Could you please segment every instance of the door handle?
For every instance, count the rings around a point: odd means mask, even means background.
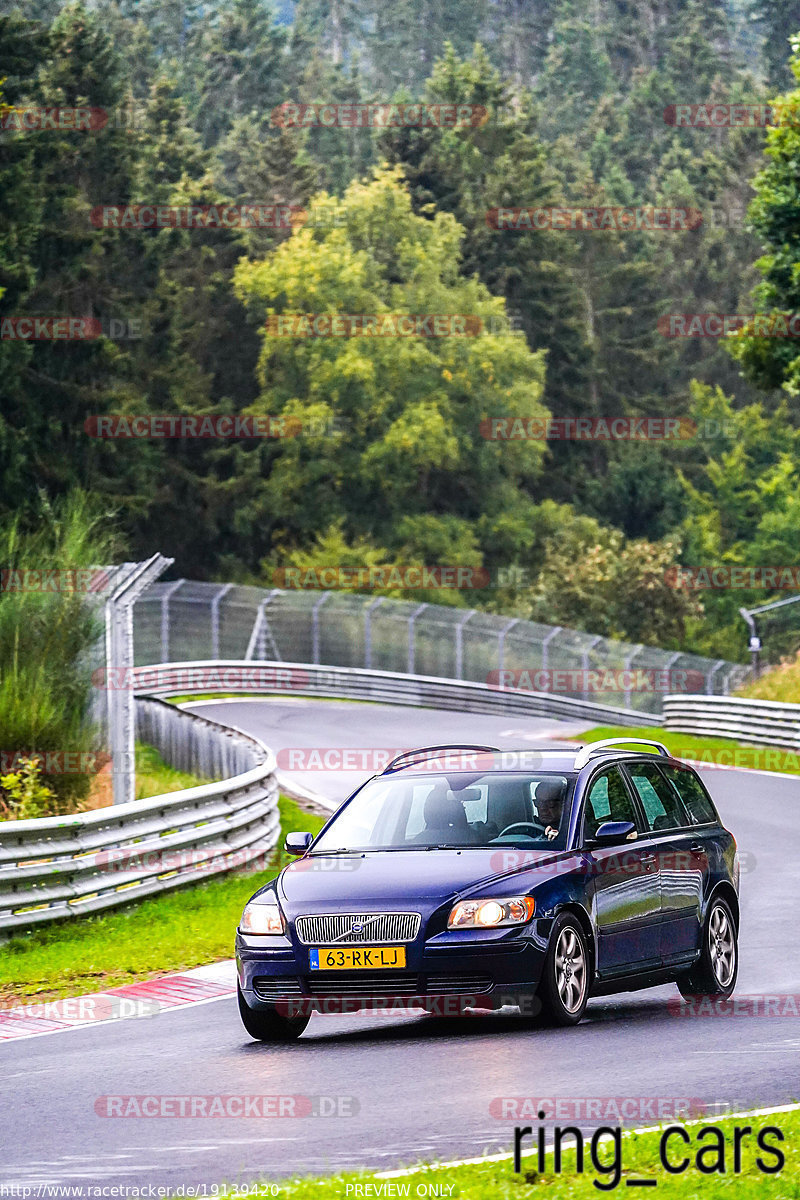
[[[689,848],[692,853],[697,854],[701,854],[706,852],[706,848],[704,844],[699,842],[692,842]]]
[[[640,858],[641,863],[648,866],[654,865],[656,861],[656,856],[648,854],[647,855],[643,854]]]

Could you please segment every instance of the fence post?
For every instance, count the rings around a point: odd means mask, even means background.
[[[584,648],[582,654],[582,667],[584,678],[584,687],[582,690],[583,699],[589,700],[589,690],[587,686],[589,668],[589,652],[598,642],[602,640],[602,635],[594,635],[591,640]]]
[[[372,665],[371,613],[382,603],[385,598],[381,596],[370,602],[366,607],[364,615],[364,665],[366,669],[371,669]]]
[[[167,586],[162,594],[161,601],[161,662],[170,662],[169,647],[170,620],[169,609],[169,599],[185,581],[181,579]]]
[[[142,593],[174,560],[156,554],[144,562],[135,564],[106,602],[106,684],[108,688],[109,741],[112,759],[112,780],[114,805],[124,803],[135,798],[135,719],[132,676],[134,663],[133,632],[133,604]]]
[[[515,625],[519,623],[520,618],[511,618],[498,635],[498,672],[502,671],[504,667],[504,655],[506,635]]]
[[[414,629],[416,618],[428,607],[427,603],[420,603],[413,611],[410,615],[408,621],[408,668],[407,673],[412,676],[415,672],[415,652]]]
[[[706,679],[706,688],[707,694],[714,694],[713,688],[714,686],[714,677],[719,670],[725,665],[725,660],[717,660],[712,668],[708,673]]]
[[[544,639],[542,643],[542,670],[545,671],[548,667],[548,648],[549,642],[564,628],[559,626],[560,627],[553,627],[548,635]]]
[[[624,671],[630,672],[632,661],[644,648],[643,644],[638,644],[633,650],[631,654],[629,654],[624,663]],[[625,707],[629,709],[632,707],[631,700],[631,689],[629,685],[625,690],[624,696],[625,698]]]
[[[313,606],[312,611],[312,646],[313,662],[316,666],[320,664],[319,614],[319,610],[332,594],[327,590]]]
[[[211,604],[211,627],[212,649],[212,658],[219,659],[220,655],[219,650],[219,608],[222,599],[234,585],[229,583],[221,586],[220,590],[213,598]],[[167,661],[167,659],[162,659],[162,661]]]
[[[463,630],[468,621],[475,615],[476,610],[470,610],[458,623],[455,630],[456,640],[456,654],[455,675],[456,679],[463,680]]]
[[[266,608],[277,594],[281,594],[281,589],[271,589],[268,594],[259,604],[245,655],[245,661],[249,661],[258,656],[262,661],[265,656],[261,651],[264,640],[263,634],[265,626],[267,626]],[[273,650],[273,657],[276,662],[282,660],[273,636],[270,630],[270,638]]]

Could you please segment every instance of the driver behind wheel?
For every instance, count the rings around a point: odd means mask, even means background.
[[[548,840],[554,840],[558,835],[564,803],[563,787],[561,783],[557,781],[543,780],[538,783],[534,798],[538,819],[545,829],[545,835]]]

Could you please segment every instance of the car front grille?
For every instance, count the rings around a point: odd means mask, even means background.
[[[492,977],[487,974],[437,974],[427,974],[427,981],[426,994],[438,995],[443,994],[463,994],[482,993],[491,990],[493,983]]]
[[[419,931],[421,918],[419,913],[396,912],[392,913],[360,913],[319,915],[298,917],[295,926],[299,940],[306,945],[322,945],[383,944],[412,941]],[[354,932],[353,925],[361,925],[361,929]]]
[[[324,971],[319,978],[315,975],[307,977],[306,981],[310,995],[317,997],[345,996],[362,997],[393,996],[420,996],[419,977],[415,974],[395,972],[390,975],[375,973],[359,972],[358,976],[330,971]]]
[[[253,989],[257,997],[263,1001],[275,1001],[285,999],[294,999],[299,998],[303,995],[299,979],[295,977],[258,977],[253,980]]]
[[[428,973],[420,975],[408,972],[347,972],[325,971],[304,977],[305,992],[298,977],[256,977],[253,981],[254,992],[260,1000],[273,1003],[283,1000],[301,999],[306,993],[312,997],[351,996],[359,998],[390,996],[404,996],[475,995],[490,991],[493,985],[493,978],[487,974]]]

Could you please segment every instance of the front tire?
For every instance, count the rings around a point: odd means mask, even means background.
[[[304,1031],[310,1021],[310,1014],[300,1014],[294,1017],[284,1017],[273,1010],[260,1011],[252,1009],[248,1006],[241,989],[237,983],[237,993],[239,1012],[244,1027],[249,1035],[256,1040],[277,1043],[286,1043],[297,1039]]]
[[[738,941],[736,923],[729,905],[723,898],[715,898],[710,908],[703,931],[700,958],[691,971],[677,981],[680,992],[687,999],[697,996],[726,997],[731,995],[735,987],[738,971]]]
[[[541,979],[537,993],[542,1005],[542,1015],[545,1020],[562,1027],[577,1025],[582,1018],[588,1001],[590,980],[590,958],[585,936],[576,918],[568,913],[562,913],[555,920],[553,924]]]

